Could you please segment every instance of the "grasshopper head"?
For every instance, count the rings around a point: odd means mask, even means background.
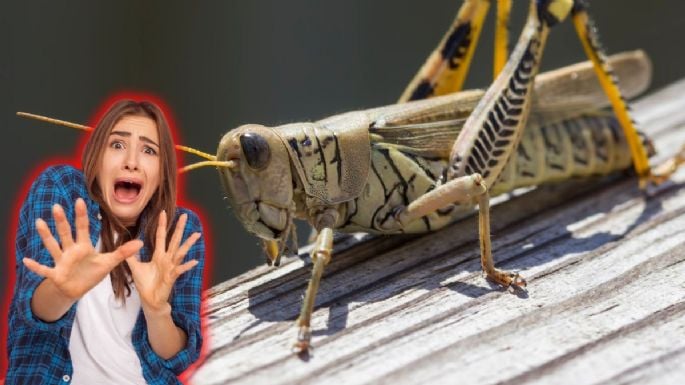
[[[284,244],[290,229],[294,207],[293,198],[293,183],[291,173],[290,159],[282,141],[272,129],[259,125],[244,125],[226,133],[219,143],[217,154],[217,161],[232,161],[231,167],[219,169],[220,178],[228,199],[238,218],[248,231],[267,241],[276,241],[280,245]],[[277,257],[270,254],[269,258],[273,260]]]

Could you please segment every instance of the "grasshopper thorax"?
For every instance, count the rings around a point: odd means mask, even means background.
[[[231,161],[231,167],[219,168],[219,175],[228,199],[238,218],[249,232],[268,240],[280,240],[286,237],[291,223],[294,208],[293,199],[293,184],[288,153],[281,140],[272,129],[259,125],[250,124],[241,126],[228,132],[220,141],[217,152],[217,161]]]

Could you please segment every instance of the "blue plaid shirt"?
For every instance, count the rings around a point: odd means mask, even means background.
[[[94,245],[100,234],[99,206],[88,194],[83,173],[70,166],[54,166],[45,170],[33,184],[20,212],[16,241],[16,283],[9,313],[9,332],[7,346],[9,361],[6,384],[65,384],[70,382],[73,370],[68,347],[77,304],[73,305],[61,319],[50,323],[40,320],[32,313],[30,302],[35,289],[45,279],[23,267],[22,258],[29,257],[46,266],[54,266],[53,258],[45,248],[35,228],[35,222],[38,217],[46,220],[53,234],[56,234],[51,208],[56,203],[62,205],[65,210],[69,223],[74,224],[74,203],[78,197],[83,198],[87,204],[91,238]],[[144,377],[149,384],[181,384],[176,376],[199,358],[202,341],[200,318],[200,307],[205,248],[202,238],[187,253],[185,260],[198,259],[199,265],[180,276],[174,286],[171,298],[172,317],[176,325],[185,331],[188,337],[186,347],[172,358],[165,360],[159,357],[149,344],[146,323],[142,310],[139,314],[132,335],[132,342],[141,364]],[[187,209],[178,208],[175,217],[185,213],[189,215],[183,239],[195,232],[202,232],[201,224],[197,216]],[[141,260],[149,260],[152,251],[143,246],[140,253]]]

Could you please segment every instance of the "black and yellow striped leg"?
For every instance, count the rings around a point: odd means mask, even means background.
[[[542,55],[550,29],[549,22],[539,16],[537,2],[533,0],[530,5],[527,23],[503,71],[488,89],[466,121],[453,145],[450,157],[450,167],[447,173],[447,180],[478,173],[482,175],[487,185],[492,185],[498,178],[504,166],[515,151],[525,128],[531,104],[534,79],[537,74]]]
[[[464,0],[452,25],[440,42],[438,46],[431,54],[400,97],[398,103],[452,93],[461,90],[464,81],[468,71],[482,28],[484,20],[490,5],[490,0]]]
[[[494,40],[494,52],[493,75],[493,79],[495,79],[503,69],[508,58],[509,32],[509,23],[512,4],[512,0],[498,0]]]
[[[514,286],[521,288],[526,286],[526,281],[519,274],[506,271],[495,268],[494,263],[490,238],[489,199],[488,189],[481,175],[474,174],[452,180],[423,195],[395,214],[397,222],[403,226],[450,205],[456,203],[464,203],[477,202],[479,207],[479,234],[481,254],[481,264],[483,271],[489,279],[505,287]]]
[[[633,161],[634,167],[640,179],[640,187],[644,189],[649,181],[657,182],[656,178],[652,177],[646,150],[643,145],[633,120],[629,113],[629,107],[619,89],[617,80],[601,49],[595,27],[588,14],[584,2],[576,0],[572,13],[572,20],[586,54],[592,62],[600,83],[609,100],[627,139]]]
[[[326,227],[318,233],[317,239],[311,252],[311,256],[313,264],[312,275],[306,291],[300,314],[296,322],[298,329],[297,339],[292,349],[297,354],[305,353],[311,348],[311,318],[319,285],[325,266],[330,263],[333,245],[333,232],[330,227]]]

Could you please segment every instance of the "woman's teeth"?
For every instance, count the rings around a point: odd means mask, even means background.
[[[114,194],[117,200],[123,203],[129,203],[135,200],[139,194],[141,189],[141,185],[137,183],[133,182],[116,182],[114,188]]]

